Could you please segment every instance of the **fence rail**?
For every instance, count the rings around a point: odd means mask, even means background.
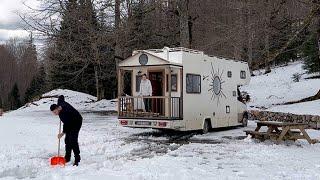
[[[120,96],[119,99],[119,118],[137,118],[160,119],[181,119],[183,115],[182,110],[182,99],[179,97],[154,96],[147,97],[136,96]]]

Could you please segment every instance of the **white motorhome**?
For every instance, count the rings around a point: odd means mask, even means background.
[[[202,130],[205,134],[211,128],[225,127],[242,125],[246,126],[247,120],[246,106],[240,97],[239,87],[249,83],[250,79],[250,73],[248,65],[246,62],[232,60],[206,55],[201,51],[184,48],[169,48],[165,47],[162,49],[138,50],[133,52],[132,56],[126,59],[118,64],[118,117],[120,125],[127,127],[164,129],[170,129],[179,131]],[[139,96],[139,88],[142,74],[146,74],[151,82],[152,86],[152,96]],[[149,99],[148,102],[151,107],[146,112],[145,103],[145,99]]]

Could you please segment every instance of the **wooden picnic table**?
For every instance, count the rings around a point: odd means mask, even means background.
[[[305,130],[305,129],[308,125],[309,124],[301,123],[280,122],[272,121],[256,121],[257,125],[256,129],[253,131],[247,130],[245,131],[247,135],[249,134],[254,138],[255,138],[259,139],[263,141],[267,139],[276,140],[278,144],[279,142],[287,140],[291,140],[295,141],[299,139],[305,139],[311,144],[313,144],[317,142],[316,140],[312,140],[309,136]],[[263,126],[267,126],[267,130],[266,132],[262,132],[260,131]]]

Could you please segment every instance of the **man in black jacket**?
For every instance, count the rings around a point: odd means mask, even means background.
[[[60,96],[58,100],[58,105],[56,104],[51,105],[50,109],[55,115],[59,115],[60,120],[63,122],[63,132],[57,135],[59,139],[65,135],[65,149],[66,151],[65,156],[66,162],[69,162],[71,158],[71,152],[73,151],[75,159],[74,165],[77,167],[81,159],[80,156],[80,151],[78,143],[78,137],[80,129],[82,125],[82,117],[78,111],[68,103],[64,101],[64,97]]]

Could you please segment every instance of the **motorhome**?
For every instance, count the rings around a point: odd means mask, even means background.
[[[247,125],[247,116],[245,103],[240,96],[239,87],[248,84],[250,80],[250,71],[247,63],[245,62],[206,55],[204,52],[180,47],[178,48],[171,48],[165,47],[161,49],[138,50],[133,52],[132,56],[120,62],[117,67],[118,76],[118,116],[119,124],[126,127],[143,128],[168,129],[179,131],[202,130],[205,134],[212,128],[228,127],[232,126]],[[151,96],[140,96],[140,85],[142,74],[146,74],[151,83],[152,88],[152,92]],[[147,102],[150,108],[146,108]]]

